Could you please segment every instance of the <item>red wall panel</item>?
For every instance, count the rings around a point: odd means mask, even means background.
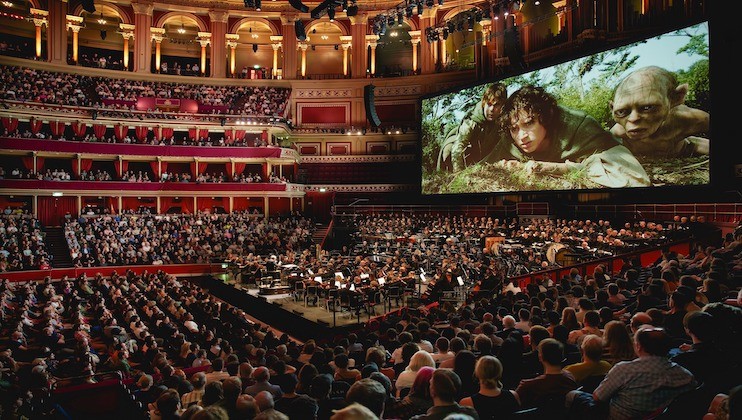
[[[407,104],[376,104],[376,111],[379,118],[383,123],[404,122],[414,122],[416,119],[416,105],[411,103]]]
[[[304,106],[300,108],[301,112],[301,124],[335,124],[339,125],[350,124],[346,119],[347,106],[341,105],[335,106],[309,107]]]

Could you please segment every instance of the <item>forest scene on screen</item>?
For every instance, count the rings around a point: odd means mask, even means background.
[[[704,185],[709,183],[710,111],[708,22],[704,22],[624,46],[501,80],[424,99],[421,106],[422,194],[436,194]]]

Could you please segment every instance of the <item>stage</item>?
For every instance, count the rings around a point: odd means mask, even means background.
[[[302,340],[320,337],[330,337],[340,330],[350,330],[358,328],[365,328],[373,320],[403,309],[406,302],[400,301],[399,306],[394,305],[390,307],[381,303],[370,307],[370,314],[364,309],[360,313],[337,309],[335,313],[327,308],[325,299],[319,299],[317,305],[305,304],[303,299],[295,300],[293,294],[287,293],[260,295],[258,288],[236,283],[225,275],[219,275],[203,280],[200,285],[206,288],[217,297],[243,310],[261,322],[272,325],[278,329]]]

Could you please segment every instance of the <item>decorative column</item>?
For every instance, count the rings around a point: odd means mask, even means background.
[[[225,37],[226,41],[226,45],[229,50],[229,74],[233,77],[235,77],[236,67],[236,54],[237,42],[239,39],[239,34],[226,34]]]
[[[351,75],[355,78],[362,78],[366,77],[367,61],[367,43],[368,21],[368,13],[360,12],[355,16],[349,17],[351,24],[352,49],[351,66]]]
[[[298,48],[301,49],[301,73],[300,73],[302,78],[306,77],[306,52],[308,47],[307,43],[302,42],[298,44]]]
[[[375,75],[376,65],[376,49],[378,45],[377,40],[378,42],[379,36],[377,35],[366,35],[366,46],[363,51],[367,51],[369,46],[371,48],[370,59],[370,63],[368,69],[368,74],[371,76]]]
[[[165,28],[150,28],[151,38],[155,43],[155,73],[159,73],[161,68],[161,44],[164,39],[165,35]]]
[[[497,34],[493,43],[494,44],[495,56],[497,59],[505,57],[505,48],[504,33],[506,26],[506,19],[499,16],[494,16],[493,21],[493,30],[495,34]]]
[[[412,71],[417,73],[418,67],[418,47],[421,41],[421,31],[410,31],[409,34],[411,36],[412,50]]]
[[[48,22],[47,18],[49,13],[45,10],[31,8],[30,11],[35,28],[35,55],[38,60],[42,55],[42,26],[48,26]]]
[[[47,44],[47,60],[52,63],[61,64],[66,64],[67,60],[67,18],[68,2],[61,0],[48,0],[48,7]]]
[[[213,10],[208,12],[211,23],[211,77],[215,77],[222,78],[226,77],[226,42],[227,24],[229,12],[225,10]]]
[[[201,46],[200,65],[200,70],[203,76],[206,72],[206,49],[207,45],[212,44],[212,66],[214,61],[213,50],[213,45],[211,42],[211,33],[207,32],[198,32],[198,36],[197,40]]]
[[[120,26],[122,36],[124,41],[123,52],[123,65],[125,70],[129,70],[129,54],[130,50],[129,41],[130,39],[134,38],[135,25],[121,23]]]
[[[282,14],[281,18],[282,24],[282,35],[283,33],[282,44],[283,57],[282,66],[282,77],[285,79],[296,79],[297,59],[298,41],[296,37],[295,26],[295,21],[300,18],[298,14]]]
[[[483,75],[492,75],[491,65],[494,52],[494,43],[489,41],[489,39],[492,34],[493,21],[490,19],[483,19],[480,23],[483,29],[482,32],[481,57],[481,63],[477,63],[478,68],[481,68]]]
[[[137,72],[147,73],[151,72],[152,37],[151,33],[151,29],[153,22],[153,5],[151,1],[145,0],[140,0],[136,2],[132,2],[132,6],[134,13],[134,23],[135,27],[134,44],[134,71]],[[159,72],[159,65],[157,69]]]
[[[352,36],[340,36],[341,46],[343,50],[343,75],[347,77],[349,70],[349,58],[348,51],[351,47],[353,38]]]
[[[72,31],[72,59],[76,64],[78,63],[79,49],[79,32],[82,27],[83,22],[83,18],[79,16],[67,15],[67,28]]]
[[[273,50],[272,72],[271,73],[273,79],[276,79],[278,76],[278,52],[281,47],[281,43],[277,43],[272,43],[271,46]],[[271,41],[274,41],[274,36],[271,36]],[[275,37],[278,38],[280,37]]]
[[[429,74],[435,72],[435,66],[433,48],[435,48],[436,44],[427,41],[421,44],[420,59],[421,74]],[[422,16],[419,17],[420,27],[420,33],[426,33],[427,28],[435,26],[435,19],[437,7],[425,8]]]

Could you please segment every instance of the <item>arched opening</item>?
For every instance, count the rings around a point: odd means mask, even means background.
[[[306,52],[306,74],[314,78],[339,78],[343,77],[343,53],[341,37],[345,35],[343,30],[339,26],[332,22],[324,21],[316,21],[307,26],[307,43],[309,46]],[[301,66],[301,59],[298,64]]]
[[[198,34],[201,30],[200,23],[194,17],[184,14],[170,16],[163,21],[161,26],[164,30],[163,37],[160,48],[161,58],[159,72],[163,73],[188,76],[197,76],[201,74],[201,46],[198,40]],[[153,71],[156,71],[156,61],[153,57]],[[207,57],[205,69],[208,73],[209,62]],[[154,49],[156,55],[156,44]]]
[[[254,20],[243,22],[235,31],[239,36],[236,49],[236,69],[242,78],[270,78],[273,66],[273,49],[270,37],[274,35],[271,27],[265,22]],[[281,66],[280,61],[276,65]],[[279,60],[281,55],[278,55]]]
[[[0,11],[4,12],[0,19],[0,55],[12,56],[22,58],[33,59],[37,57],[36,46],[36,27],[32,20],[26,18],[29,13],[29,7],[36,8],[33,4],[14,1],[0,6]],[[42,42],[40,50],[41,58],[44,58],[46,54],[46,28],[40,25],[39,29]]]
[[[527,36],[528,40],[528,51],[533,52],[556,45],[567,41],[567,33],[566,26],[562,27],[557,13],[557,9],[549,2],[543,2],[538,5],[528,2],[522,6],[519,12],[522,18],[521,22],[530,22],[526,29],[528,32]],[[524,34],[520,34],[520,41],[523,42]]]
[[[80,10],[79,16],[83,18],[78,36],[78,64],[87,67],[95,67],[118,70],[124,70],[123,45],[124,41],[119,25],[124,22],[118,10],[106,4],[96,4],[96,13],[90,13]],[[74,34],[70,37],[69,60],[72,61],[73,51],[72,47]],[[133,62],[133,51],[129,50],[129,63]]]
[[[401,24],[395,24],[389,27],[384,35],[380,35],[377,45],[376,52],[376,76],[389,77],[408,75],[413,73],[412,52],[413,45],[411,41],[411,37],[409,33],[411,29],[406,21]]]

